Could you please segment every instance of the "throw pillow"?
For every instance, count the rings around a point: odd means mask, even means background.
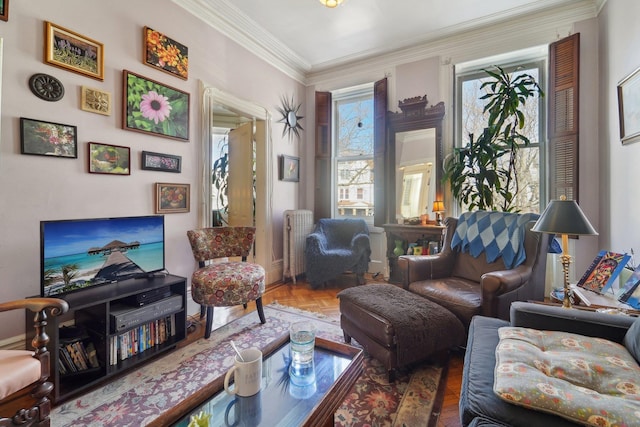
[[[518,327],[504,327],[499,329],[500,342],[496,350],[496,364],[494,376],[494,392],[505,401],[533,409],[558,415],[578,423],[595,426],[621,426],[640,425],[640,367],[624,346],[607,340],[563,332],[537,330]]]

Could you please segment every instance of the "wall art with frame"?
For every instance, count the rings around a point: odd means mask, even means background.
[[[21,153],[24,154],[71,158],[78,158],[77,141],[77,127],[73,125],[62,124],[27,118],[20,118],[20,129]]]
[[[621,141],[624,144],[640,140],[640,68],[639,68],[623,79],[617,86],[619,112],[620,134]]]
[[[189,103],[190,97],[188,93],[126,70],[123,70],[123,129],[150,134],[178,140],[189,141]]]
[[[109,116],[111,114],[111,93],[99,89],[82,86],[81,91],[81,109],[86,111]]]
[[[90,173],[118,175],[130,175],[130,148],[122,146],[106,144],[94,142],[88,142],[88,168]]]
[[[141,162],[141,168],[144,170],[150,170],[166,172],[181,173],[181,156],[158,153],[146,151],[142,151]]]
[[[281,155],[279,161],[279,180],[285,181],[298,182],[300,177],[299,162],[299,157],[295,157],[287,155]]]
[[[188,48],[163,34],[150,28],[145,26],[143,30],[143,62],[148,65],[184,80],[188,80]]]
[[[155,214],[176,213],[185,213],[190,211],[190,184],[160,183],[156,183],[155,188],[155,197],[156,201]]]
[[[9,0],[0,0],[0,20],[7,21],[8,21],[9,13]]]
[[[104,47],[102,43],[91,39],[80,34],[47,21],[45,21],[45,40],[44,59],[45,63],[87,76],[102,81],[104,80]]]

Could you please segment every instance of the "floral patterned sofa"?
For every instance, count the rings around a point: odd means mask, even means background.
[[[608,314],[532,303],[514,302],[511,307],[511,322],[478,315],[471,322],[465,356],[459,408],[462,425],[549,426],[569,426],[582,425],[605,426],[640,425],[640,319],[629,316]]]

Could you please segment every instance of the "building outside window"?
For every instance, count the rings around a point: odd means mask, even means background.
[[[333,96],[334,106],[333,110],[334,118],[334,168],[333,181],[337,191],[333,192],[339,197],[335,201],[335,218],[362,218],[372,221],[374,210],[373,164],[373,95],[372,86],[368,85],[354,89],[336,92]]]

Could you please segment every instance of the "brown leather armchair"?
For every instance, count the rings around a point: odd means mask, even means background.
[[[549,234],[531,232],[531,228],[535,222],[530,220],[525,226],[524,248],[527,259],[515,268],[507,269],[502,257],[488,264],[483,253],[476,258],[468,253],[451,249],[451,242],[458,223],[458,219],[449,217],[444,222],[446,227],[443,248],[440,254],[427,256],[402,256],[397,260],[404,288],[439,304],[454,313],[468,329],[472,316],[477,314],[509,320],[510,305],[513,301],[544,300],[544,295],[547,253],[549,242]]]
[[[49,338],[45,331],[48,315],[55,316],[68,311],[68,305],[66,301],[55,298],[29,298],[4,303],[0,303],[0,312],[21,309],[28,309],[36,313],[34,318],[35,334],[31,344],[36,351],[18,350],[0,350],[0,426],[50,426],[49,416],[51,404],[48,397],[53,388],[53,384],[47,381],[50,373],[50,354],[46,346]]]

